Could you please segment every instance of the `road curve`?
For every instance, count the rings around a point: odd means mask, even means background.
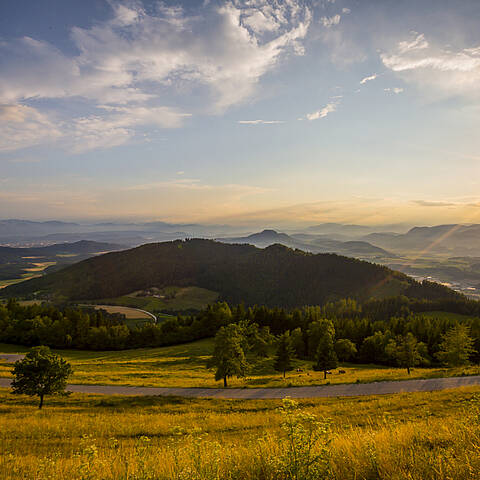
[[[421,379],[398,381],[386,381],[361,384],[344,384],[325,386],[315,386],[280,388],[233,388],[229,389],[213,388],[173,388],[151,387],[137,387],[106,385],[68,385],[67,390],[73,392],[113,395],[158,396],[175,396],[193,398],[253,399],[280,399],[288,396],[294,398],[334,397],[357,396],[400,393],[405,392],[421,392],[447,389],[459,387],[480,385],[480,376],[471,376],[425,379]],[[10,378],[0,378],[0,387],[8,388],[10,384]]]

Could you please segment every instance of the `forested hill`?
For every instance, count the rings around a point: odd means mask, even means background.
[[[275,244],[262,250],[250,245],[225,244],[209,240],[194,239],[186,241],[179,241],[149,244],[125,251],[110,253],[80,262],[61,271],[5,288],[1,296],[18,297],[36,293],[75,300],[109,298],[152,287],[176,286],[197,286],[219,292],[222,298],[232,303],[259,304],[270,306],[292,307],[323,304],[327,300],[348,297],[362,299],[403,294],[409,297],[418,297],[430,299],[452,297],[459,295],[448,288],[427,282],[420,284],[405,275],[377,265],[332,254],[312,254]]]

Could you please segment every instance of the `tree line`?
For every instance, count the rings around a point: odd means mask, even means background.
[[[404,345],[405,339],[413,337],[418,345],[418,353],[421,365],[434,364],[440,361],[436,356],[446,333],[457,325],[463,325],[473,341],[470,359],[479,363],[480,339],[480,303],[465,299],[428,301],[424,300],[412,300],[405,297],[393,297],[388,299],[367,301],[362,303],[350,299],[291,310],[258,306],[246,308],[243,304],[231,306],[224,302],[216,303],[193,315],[172,317],[157,324],[147,323],[137,327],[126,327],[123,314],[110,314],[101,310],[74,308],[69,307],[59,308],[48,304],[23,306],[14,300],[0,306],[0,342],[30,346],[45,345],[55,348],[67,348],[97,350],[111,350],[172,345],[214,336],[221,328],[230,325],[254,325],[262,335],[250,334],[246,337],[255,340],[256,348],[265,351],[268,334],[278,338],[288,332],[290,344],[298,358],[315,360],[320,339],[330,344],[330,340],[322,335],[330,331],[337,358],[343,361],[392,365],[400,362],[392,353],[395,345]],[[469,316],[457,317],[431,313],[426,317],[424,313],[437,311],[463,314]]]

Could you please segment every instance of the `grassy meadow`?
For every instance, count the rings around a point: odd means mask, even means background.
[[[140,308],[154,313],[162,310],[171,311],[178,311],[199,310],[204,309],[207,305],[215,303],[218,298],[218,293],[199,287],[182,287],[170,286],[159,290],[158,295],[142,295],[142,292],[133,292],[127,295],[113,298],[109,298],[88,302],[89,303],[117,305],[135,308]]]
[[[129,479],[242,480],[397,479],[427,480],[434,479],[476,480],[480,472],[480,386],[443,391],[351,398],[300,400],[296,406],[287,401],[267,400],[220,400],[82,395],[49,398],[43,410],[38,411],[35,400],[0,390],[0,479]]]
[[[165,387],[195,387],[210,388],[222,386],[221,382],[215,382],[213,372],[205,367],[213,348],[213,339],[206,339],[186,344],[167,347],[101,352],[70,350],[55,351],[71,363],[74,371],[71,383]],[[322,372],[312,371],[312,362],[299,360],[294,361],[295,369],[300,368],[302,372],[287,372],[286,380],[273,367],[273,355],[266,358],[257,360],[246,378],[241,379],[231,378],[228,386],[237,387],[278,387],[316,385],[424,378],[480,374],[480,366],[474,366],[458,368],[413,368],[410,376],[405,369],[373,365],[343,364],[324,380]],[[25,353],[28,348],[11,345],[0,344],[0,353]],[[6,377],[10,376],[11,364],[0,363],[0,376]],[[338,369],[343,369],[346,373],[341,375]]]

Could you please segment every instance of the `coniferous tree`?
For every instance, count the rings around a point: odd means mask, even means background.
[[[285,378],[286,371],[290,371],[293,369],[292,360],[294,353],[294,348],[292,347],[289,332],[286,332],[280,336],[277,349],[274,363],[274,367],[276,371],[283,372],[283,378]]]

